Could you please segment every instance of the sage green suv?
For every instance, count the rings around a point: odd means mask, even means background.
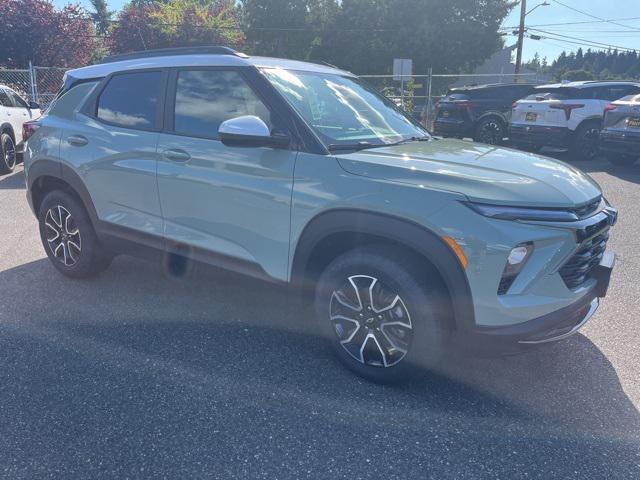
[[[451,347],[509,353],[572,335],[590,318],[606,292],[615,256],[606,250],[608,234],[617,217],[592,178],[569,165],[541,156],[469,142],[436,139],[384,97],[350,73],[323,65],[269,58],[249,57],[222,46],[152,51],[113,57],[100,64],[67,72],[61,94],[42,118],[29,126],[25,158],[28,199],[38,219],[44,249],[55,267],[69,277],[85,277],[105,270],[116,253],[159,253],[167,258],[205,262],[290,287],[291,298],[315,306],[316,323],[298,309],[299,321],[322,332],[345,364],[363,376],[379,381],[395,381],[418,367],[430,367]]]

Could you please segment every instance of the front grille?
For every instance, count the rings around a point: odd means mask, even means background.
[[[576,288],[583,284],[587,279],[591,271],[598,266],[605,251],[607,242],[609,235],[609,226],[594,236],[584,241],[576,252],[561,268],[559,272],[568,288]]]
[[[580,207],[572,209],[573,212],[580,218],[584,218],[596,212],[601,202],[601,197],[598,197],[589,203]]]

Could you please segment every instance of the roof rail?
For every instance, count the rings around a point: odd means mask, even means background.
[[[103,59],[101,63],[110,63],[119,61],[130,60],[163,56],[190,55],[204,54],[221,55],[232,55],[247,59],[248,56],[229,47],[223,46],[194,46],[192,47],[183,47],[156,49],[151,50],[139,51],[116,55],[109,56]]]

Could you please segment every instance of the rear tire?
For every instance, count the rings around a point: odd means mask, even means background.
[[[597,157],[600,152],[599,147],[599,137],[601,126],[600,122],[594,121],[589,121],[581,124],[574,133],[572,138],[570,152],[574,160],[580,161],[583,160],[592,160]]]
[[[320,329],[343,364],[358,375],[379,383],[395,383],[403,380],[420,369],[433,367],[444,353],[449,337],[447,322],[450,309],[447,295],[443,293],[439,280],[418,281],[419,276],[407,267],[411,262],[397,255],[386,253],[380,248],[355,248],[341,255],[329,264],[321,275],[316,287],[315,310]]]
[[[0,135],[0,174],[4,174],[12,172],[15,168],[17,156],[16,152],[15,143],[10,135],[5,132]]]
[[[85,278],[95,276],[108,268],[114,256],[104,249],[98,239],[86,211],[79,201],[69,194],[59,190],[55,190],[46,195],[41,204],[38,217],[41,240],[48,256],[56,269],[66,276],[73,278]]]
[[[498,145],[502,144],[506,133],[506,125],[499,118],[493,117],[488,117],[479,121],[475,128],[473,141],[493,145]]]

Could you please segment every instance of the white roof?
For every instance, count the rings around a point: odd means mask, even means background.
[[[587,88],[604,86],[631,85],[640,86],[640,83],[636,82],[628,81],[575,81],[569,82],[541,85],[537,86],[536,89],[563,88],[578,88],[576,89]]]
[[[333,67],[307,62],[267,57],[239,56],[227,54],[191,54],[187,55],[173,55],[153,57],[147,57],[103,63],[80,68],[67,71],[65,75],[65,85],[69,78],[78,79],[95,79],[104,77],[114,72],[151,68],[205,66],[237,66],[278,67],[283,69],[323,73],[329,73],[352,76],[353,74]]]

